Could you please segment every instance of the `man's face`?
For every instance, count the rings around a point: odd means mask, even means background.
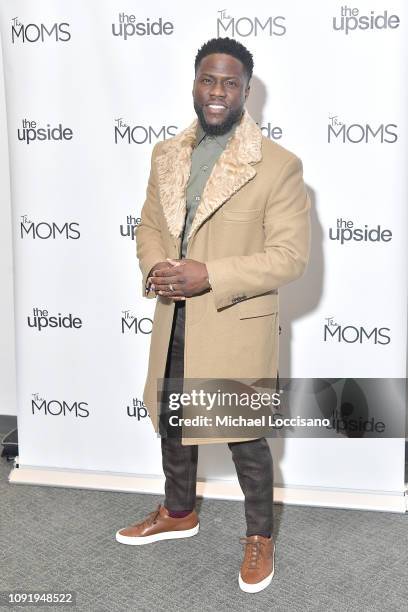
[[[227,133],[234,123],[239,120],[242,114],[245,102],[250,90],[244,66],[241,61],[230,55],[222,53],[214,53],[203,58],[198,66],[193,86],[193,93],[194,107],[201,124],[205,132],[212,135],[217,135]]]

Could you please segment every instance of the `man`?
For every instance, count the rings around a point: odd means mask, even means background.
[[[178,436],[163,435],[161,412],[157,383],[159,379],[183,382],[186,378],[225,379],[272,379],[276,377],[278,358],[278,288],[303,274],[309,255],[309,199],[302,177],[302,164],[299,158],[276,143],[263,137],[260,129],[245,109],[253,68],[253,57],[243,45],[229,38],[217,38],[204,43],[196,56],[193,97],[197,120],[178,135],[154,146],[146,198],[136,234],[137,254],[142,274],[142,292],[149,298],[157,298],[153,324],[147,379],[143,398],[156,431],[160,431],[166,500],[144,520],[118,531],[115,538],[121,543],[139,545],[166,539],[193,536],[199,531],[199,521],[195,509],[198,444],[228,442],[245,500],[246,533],[244,557],[238,577],[240,588],[247,592],[258,592],[269,584],[274,573],[273,502],[272,458],[266,438],[187,438],[180,430]]]

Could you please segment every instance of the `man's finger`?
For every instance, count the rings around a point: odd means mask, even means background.
[[[179,260],[175,260],[170,258],[166,258],[166,261],[170,263],[173,266],[177,266],[181,265],[181,261]]]
[[[160,295],[162,295],[162,297],[166,297],[175,301],[181,301],[186,300],[186,296],[182,295],[175,295],[173,294],[163,295],[161,292]],[[159,296],[159,293],[157,290],[155,293],[157,298],[158,294]]]
[[[170,277],[174,276],[178,277],[183,274],[184,274],[184,270],[180,267],[172,267],[166,269],[156,270],[152,275],[152,276],[154,280],[159,277]]]
[[[170,284],[175,285],[180,285],[185,283],[178,277],[172,276],[168,277],[153,277],[151,280],[151,285],[161,287],[166,287],[170,285]]]
[[[174,298],[175,297],[185,297],[182,291],[169,291],[161,289],[159,290],[157,290],[156,293],[164,297]]]
[[[185,264],[178,264],[177,266],[175,265],[170,265],[169,267],[155,270],[153,273],[154,276],[168,275],[177,274],[177,275],[183,273],[182,268],[183,268]]]

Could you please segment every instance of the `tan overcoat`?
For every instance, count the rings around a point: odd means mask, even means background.
[[[298,157],[275,142],[263,137],[260,129],[246,110],[240,123],[215,165],[207,182],[189,232],[186,257],[206,263],[213,291],[186,298],[186,319],[184,361],[184,378],[212,378],[255,379],[276,377],[278,362],[278,288],[303,275],[309,257],[310,241],[310,201],[302,176],[302,162]],[[146,199],[141,212],[141,221],[135,233],[138,259],[142,274],[142,292],[144,296],[147,276],[153,265],[168,258],[179,258],[186,208],[186,187],[189,177],[197,119],[189,127],[172,138],[156,144],[153,150]],[[147,297],[156,299],[147,376],[143,397],[154,427],[157,432],[157,379],[164,376],[175,301],[150,292]],[[226,443],[237,438],[184,438],[182,444]]]

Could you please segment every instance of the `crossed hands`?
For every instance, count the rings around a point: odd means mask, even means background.
[[[210,289],[207,267],[204,263],[191,259],[173,259],[167,258],[166,261],[159,262],[151,269],[147,281],[148,289],[155,291],[156,295],[160,295],[177,301],[184,300],[188,297],[204,292]]]

